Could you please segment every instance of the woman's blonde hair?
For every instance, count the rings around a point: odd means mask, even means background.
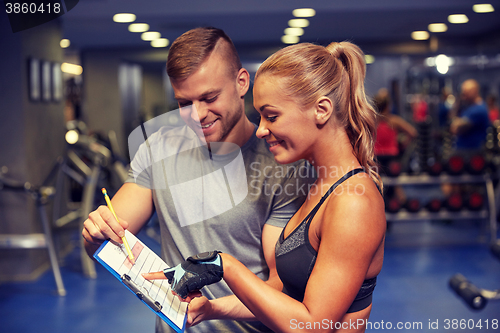
[[[256,74],[255,79],[264,74],[268,74],[285,79],[285,88],[288,95],[298,99],[304,106],[308,107],[314,103],[322,96],[328,96],[334,104],[334,111],[335,117],[339,124],[344,127],[353,149],[354,154],[361,165],[382,190],[382,183],[374,157],[374,145],[376,129],[376,112],[365,95],[364,84],[366,69],[364,54],[359,47],[349,42],[334,42],[325,47],[309,43],[302,43],[289,46],[280,50],[271,56],[261,65]]]

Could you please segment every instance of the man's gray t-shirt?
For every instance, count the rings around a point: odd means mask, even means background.
[[[264,258],[261,239],[263,226],[267,224],[282,228],[302,204],[314,179],[310,165],[304,161],[282,166],[276,162],[265,141],[257,138],[254,133],[247,143],[226,154],[212,154],[187,126],[171,129],[164,127],[150,136],[146,142],[140,146],[131,164],[131,169],[128,181],[152,189],[154,205],[159,219],[161,238],[161,256],[170,267],[176,265],[189,256],[206,251],[218,250],[233,255],[262,280],[268,279],[268,269]],[[260,322],[212,321],[203,322],[187,330],[190,332],[256,332],[268,330]],[[233,294],[225,282],[221,282],[203,288],[203,294],[211,299]],[[158,318],[157,323],[157,332],[170,332],[170,327]],[[212,151],[216,144],[211,143]]]

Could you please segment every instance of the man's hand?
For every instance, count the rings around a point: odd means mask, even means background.
[[[107,206],[101,206],[96,210],[90,213],[88,218],[84,223],[82,235],[85,240],[85,249],[88,255],[92,258],[94,253],[104,241],[108,239],[120,244],[122,243],[121,236],[125,234],[125,229],[134,234],[138,233],[141,229],[150,219],[154,209],[151,190],[140,186],[134,183],[125,183],[116,193],[111,200],[113,206],[119,220],[117,221]]]
[[[82,235],[87,242],[87,243],[92,244],[97,246],[101,244],[106,240],[109,239],[117,243],[122,243],[121,239],[125,234],[125,229],[128,228],[128,222],[121,220],[117,221],[107,206],[100,206],[98,209],[90,213],[88,218],[84,223],[84,227],[82,231]]]

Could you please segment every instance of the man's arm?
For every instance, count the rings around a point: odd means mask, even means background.
[[[188,318],[187,322],[189,326],[193,326],[205,320],[218,319],[226,319],[248,321],[256,320],[254,315],[248,309],[235,295],[228,296],[212,300],[209,300],[205,297],[197,297],[192,300],[189,305]],[[262,243],[265,260],[269,268],[269,278],[265,283],[281,291],[282,285],[276,270],[275,261],[275,246],[281,233],[282,228],[266,224],[263,228],[262,235]]]
[[[135,234],[146,224],[153,212],[152,194],[151,190],[140,186],[134,183],[125,183],[113,197],[112,200],[113,207],[120,221],[117,222],[110,210],[105,206],[101,206],[96,210],[90,213],[88,218],[84,223],[82,234],[84,238],[85,248],[90,258],[106,239],[110,239],[118,243],[122,243],[121,237],[126,229]]]
[[[462,117],[455,117],[450,126],[450,132],[453,134],[457,135],[461,135],[465,133],[471,129],[473,125],[468,118]]]
[[[402,131],[408,135],[412,139],[416,138],[418,136],[418,132],[415,128],[415,127],[401,117],[396,115],[392,115],[391,119],[393,123],[398,130]]]

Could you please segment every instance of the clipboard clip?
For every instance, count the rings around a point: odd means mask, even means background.
[[[121,277],[121,281],[136,294],[137,297],[143,301],[153,309],[154,311],[159,312],[162,310],[162,306],[159,302],[154,300],[148,295],[141,291],[137,285],[132,281],[129,275],[125,274],[124,273]]]

